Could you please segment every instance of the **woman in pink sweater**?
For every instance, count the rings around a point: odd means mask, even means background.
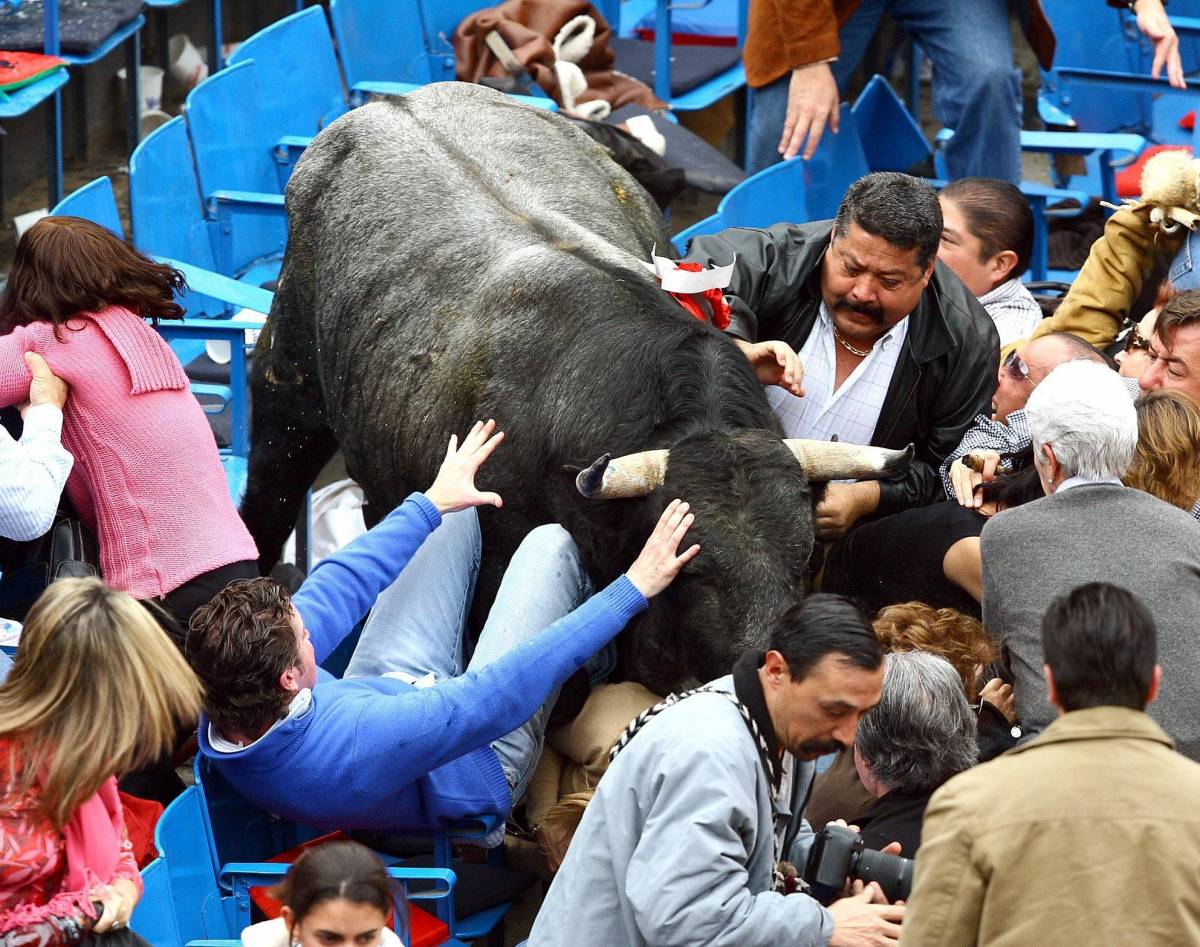
[[[214,437],[177,357],[145,320],[184,316],[172,295],[185,286],[179,271],[150,261],[102,227],[75,217],[46,217],[22,236],[0,307],[0,408],[24,400],[31,384],[23,353],[37,351],[70,386],[62,442],[76,460],[66,490],[79,515],[98,535],[104,582],[139,599],[163,604],[185,630],[192,612],[232,580],[258,576],[256,547],[231,501]]]

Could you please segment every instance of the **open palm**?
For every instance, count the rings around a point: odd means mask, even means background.
[[[504,432],[495,432],[496,422],[491,418],[486,422],[476,422],[460,446],[456,434],[450,437],[446,455],[433,484],[425,494],[442,514],[483,505],[502,506],[502,499],[497,493],[477,491],[474,481],[476,473],[504,438]]]

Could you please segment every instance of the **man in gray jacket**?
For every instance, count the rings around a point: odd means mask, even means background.
[[[865,947],[898,941],[904,906],[885,904],[876,884],[827,908],[803,893],[783,894],[774,869],[783,860],[802,867],[811,833],[802,816],[816,757],[851,745],[860,716],[879,700],[883,676],[881,648],[864,616],[847,599],[816,594],[782,616],[767,653],[747,653],[729,675],[696,692],[645,711],[617,742],[616,756],[596,790],[534,924],[528,947],[679,947],[704,944],[719,947]]]
[[[1017,715],[1027,736],[1035,735],[1055,719],[1042,672],[1044,661],[1040,636],[1041,618],[1053,599],[1090,582],[1110,583],[1135,593],[1147,604],[1158,630],[1164,695],[1147,710],[1185,755],[1200,762],[1200,676],[1200,640],[1195,627],[1200,610],[1200,528],[1186,512],[1120,482],[1134,454],[1138,433],[1135,411],[1120,377],[1103,365],[1073,360],[1055,368],[1029,397],[1027,410],[1035,460],[1047,497],[997,514],[986,524],[981,537],[983,623],[1005,652],[1013,676]]]

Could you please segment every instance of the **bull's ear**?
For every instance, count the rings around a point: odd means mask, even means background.
[[[576,479],[577,490],[585,497],[599,499],[627,498],[647,495],[664,482],[669,456],[669,450],[661,449],[625,455],[613,459],[610,454],[603,455],[587,468],[579,473]]]

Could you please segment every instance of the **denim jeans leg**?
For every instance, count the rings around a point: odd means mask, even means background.
[[[1014,66],[1007,2],[1003,0],[958,0],[952,4],[941,0],[894,0],[890,8],[891,15],[914,37],[933,64],[933,106],[935,117],[956,132],[944,151],[950,179],[972,176],[990,177],[1020,182],[1021,74]]]
[[[753,174],[772,166],[782,160],[778,148],[785,124],[791,72],[770,84],[752,91],[752,103],[747,168],[748,173]],[[850,19],[839,31],[840,55],[831,67],[839,88],[843,89],[876,30],[887,0],[863,0]]]
[[[396,580],[378,597],[345,673],[345,678],[381,676],[387,672],[400,671],[419,677],[431,672],[441,681],[461,674],[463,636],[481,556],[481,536],[476,512],[472,509],[446,515],[439,527],[431,533]]]
[[[789,73],[765,87],[751,90],[752,106],[747,161],[747,173],[754,174],[778,163],[782,158],[777,149],[785,121],[790,77]]]
[[[569,533],[559,525],[545,525],[536,528],[525,538],[509,564],[468,668],[472,670],[486,665],[538,633],[575,609],[591,595],[591,585],[580,564],[578,550]],[[512,790],[514,805],[524,793],[541,753],[546,723],[558,693],[557,687],[527,722],[492,743]]]

